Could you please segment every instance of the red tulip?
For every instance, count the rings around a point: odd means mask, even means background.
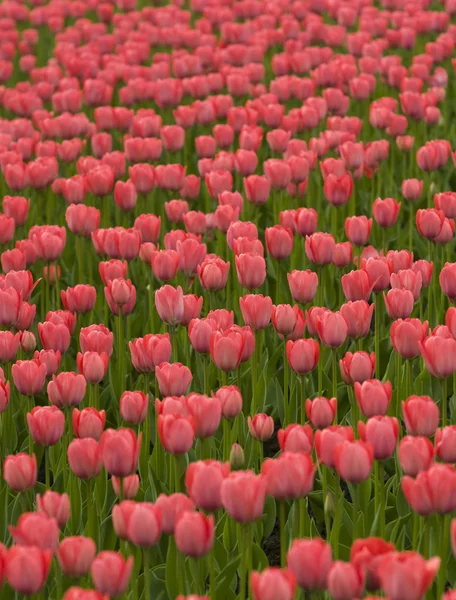
[[[336,470],[342,479],[353,484],[361,483],[369,477],[372,469],[374,452],[371,444],[360,441],[345,441],[335,446],[334,452],[334,461]]]
[[[107,551],[103,551],[98,554],[93,561],[90,569],[92,578],[95,586],[98,591],[109,596],[121,596],[126,592],[133,567],[134,558],[131,555],[126,561],[120,553]]]
[[[4,559],[5,571],[5,577],[11,587],[17,592],[21,594],[32,595],[40,592],[44,586],[50,570],[52,559],[52,552],[49,550],[43,550],[37,546],[27,547],[18,545],[10,548],[7,552]]]
[[[420,343],[423,343],[427,335],[429,328],[427,320],[423,323],[418,319],[397,319],[392,324],[390,330],[391,341],[394,348],[402,358],[409,360],[415,358],[421,354]]]
[[[296,424],[290,424],[284,429],[278,430],[277,435],[278,441],[282,452],[294,453],[302,452],[311,454],[312,450],[312,428],[308,425],[303,426]]]
[[[313,488],[315,469],[310,455],[302,452],[283,452],[278,458],[272,459],[266,459],[261,466],[261,472],[266,481],[267,493],[278,500],[290,500],[306,497]]]
[[[120,413],[123,419],[128,423],[134,425],[138,425],[146,420],[148,409],[148,395],[147,395],[140,391],[126,391],[122,393],[120,400]]]
[[[252,570],[251,577],[251,585],[254,600],[273,600],[279,598],[282,600],[292,600],[294,597],[296,582],[295,576],[291,570],[283,570],[277,568],[267,568],[261,573]]]
[[[79,479],[89,479],[97,477],[100,473],[103,465],[102,448],[95,439],[87,437],[82,439],[76,439],[72,440],[68,448],[68,462],[71,469]]]
[[[298,585],[306,591],[322,591],[326,589],[328,576],[332,563],[332,555],[331,546],[320,538],[316,537],[312,539],[298,539],[294,540],[288,553],[287,558],[287,562],[288,566],[295,575]]]
[[[244,338],[239,332],[229,329],[224,332],[215,331],[211,334],[210,343],[210,350],[211,358],[218,368],[224,371],[230,371],[236,368],[241,362],[244,345]]]
[[[402,404],[402,411],[406,428],[408,434],[412,435],[432,437],[438,426],[440,418],[440,412],[438,407],[434,401],[428,396],[419,396],[413,395],[406,399]]]
[[[377,569],[382,557],[391,552],[394,552],[395,548],[393,543],[384,541],[382,538],[370,537],[365,539],[359,538],[353,542],[350,553],[350,562],[357,567],[365,570],[366,576],[366,587],[370,590],[377,590],[380,586],[377,574]]]
[[[169,414],[165,415],[159,415],[158,420],[158,430],[161,442],[166,451],[172,454],[184,454],[189,451],[193,444],[195,433],[195,426],[193,417],[179,414]]]
[[[340,312],[334,312],[328,311],[321,315],[317,322],[317,331],[321,341],[326,347],[336,348],[340,346],[345,342],[348,332],[348,326],[347,322]]]
[[[93,384],[98,383],[105,377],[109,361],[108,355],[103,351],[100,355],[96,352],[85,352],[84,354],[80,353],[77,353],[76,361],[79,372],[83,375],[88,382]]]
[[[17,546],[39,547],[43,550],[49,549],[55,552],[59,542],[59,528],[56,519],[52,518],[41,512],[23,512],[20,516],[16,527],[9,526],[10,533]]]
[[[34,442],[39,445],[46,446],[53,446],[60,440],[63,434],[65,425],[65,418],[63,412],[55,406],[45,407],[36,406],[31,412],[27,413],[27,423]]]
[[[247,418],[249,431],[253,438],[260,441],[265,441],[271,437],[274,431],[274,422],[272,418],[263,413],[259,413],[252,418],[250,416]]]
[[[453,338],[444,338],[437,336],[431,336],[424,339],[419,345],[426,368],[432,376],[440,378],[446,378],[453,374],[456,370],[456,340]]]
[[[286,351],[287,359],[292,369],[299,375],[305,374],[311,372],[317,364],[320,356],[320,348],[317,342],[311,339],[302,339],[294,341],[288,341],[286,345]]]
[[[150,502],[135,502],[126,523],[126,537],[134,545],[144,548],[150,548],[158,543],[162,532],[162,517],[160,507]]]
[[[125,477],[132,474],[136,471],[141,444],[142,435],[140,433],[137,439],[135,433],[130,429],[122,428],[117,430],[109,429],[104,432],[101,438],[100,445],[104,466],[109,473],[118,477]]]
[[[392,397],[392,384],[388,381],[384,383],[375,379],[371,379],[360,383],[355,381],[354,388],[356,400],[364,416],[368,418],[386,414]]]
[[[257,521],[262,516],[267,488],[265,478],[260,475],[256,475],[250,471],[238,471],[232,473],[225,478],[222,484],[221,491],[221,497],[224,508],[232,519],[241,523],[249,523]]]
[[[70,515],[70,509],[69,496],[65,493],[61,494],[47,490],[42,497],[37,493],[36,500],[38,511],[46,515],[50,518],[54,518],[62,529],[67,522]]]
[[[391,600],[404,600],[405,598],[416,599],[422,598],[432,583],[440,567],[440,558],[436,557],[427,560],[417,553],[413,552],[408,552],[400,553],[396,552],[386,553],[379,563],[377,571],[382,588]]]
[[[345,563],[341,561],[335,561],[332,565],[328,575],[328,589],[334,600],[351,600],[352,598],[361,596],[364,590],[365,578],[365,574],[364,569],[352,563]]]
[[[335,242],[332,235],[318,232],[306,237],[305,246],[306,254],[310,262],[319,265],[325,265],[331,263],[335,249]]]
[[[174,532],[177,549],[185,555],[197,558],[208,554],[211,550],[213,545],[215,528],[214,523],[214,518],[211,514],[208,518],[200,512],[184,512],[178,519],[176,523]]]
[[[229,463],[221,463],[217,461],[208,460],[206,461],[198,461],[190,464],[187,469],[185,477],[185,483],[188,494],[197,507],[207,512],[214,512],[222,508],[222,504],[220,492],[222,483],[224,479],[229,473],[230,468]]]
[[[73,537],[67,537],[63,539],[57,551],[57,556],[60,567],[65,575],[71,577],[84,577],[89,571],[96,554],[96,543],[90,538],[82,536],[75,536]]]
[[[430,440],[426,437],[414,436],[406,435],[399,443],[398,455],[400,464],[405,474],[415,478],[421,471],[426,471],[432,464],[434,457],[434,448]]]
[[[375,366],[376,360],[375,353],[368,354],[365,352],[355,352],[353,355],[351,352],[347,352],[342,360],[340,360],[340,370],[343,381],[350,386],[356,382],[362,383],[373,377],[375,370]]]
[[[369,419],[366,424],[360,420],[358,424],[358,431],[362,440],[371,444],[374,454],[375,460],[384,460],[392,456],[395,452],[399,431],[399,424],[396,418],[384,416],[376,416]]]

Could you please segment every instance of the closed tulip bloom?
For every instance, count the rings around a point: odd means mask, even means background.
[[[131,429],[123,428],[117,430],[111,429],[106,430],[103,434],[100,443],[104,466],[109,473],[118,477],[124,477],[133,474],[137,468],[138,461],[141,444],[142,434],[137,437]]]
[[[187,496],[181,493],[168,495],[162,494],[157,498],[156,505],[161,509],[162,517],[162,530],[169,535],[173,535],[176,523],[185,512],[193,512],[195,508],[193,501]]]
[[[258,330],[265,329],[268,325],[270,321],[273,307],[271,298],[268,296],[264,296],[261,294],[249,294],[239,299],[241,311],[245,324],[255,331]]]
[[[355,382],[354,387],[356,400],[364,416],[368,418],[380,415],[386,415],[392,396],[392,384],[388,381],[384,383],[376,379],[371,379],[363,382],[364,383]]]
[[[202,264],[198,266],[198,274],[201,285],[205,290],[213,291],[217,291],[225,288],[230,268],[230,263],[224,261],[218,257],[212,258],[207,257]]]
[[[241,285],[247,289],[251,290],[256,289],[262,285],[266,278],[266,264],[265,259],[261,256],[250,252],[241,254],[235,257],[236,268],[238,279]]]
[[[270,182],[272,187],[278,189],[286,189],[291,180],[292,175],[290,166],[285,161],[278,159],[268,159],[263,164],[263,172]]]
[[[295,575],[298,585],[306,591],[324,591],[327,587],[327,582],[332,563],[332,553],[331,546],[320,538],[316,537],[312,539],[295,539],[292,544],[287,556],[287,565]]]
[[[374,287],[366,271],[359,269],[358,270],[354,270],[342,276],[341,281],[344,294],[348,301],[368,300]]]
[[[127,590],[133,567],[134,560],[132,555],[126,561],[119,552],[103,551],[96,556],[92,563],[90,571],[96,589],[100,592],[109,596],[122,596]]]
[[[302,304],[306,304],[313,301],[314,297],[315,297],[318,285],[318,276],[316,273],[309,270],[304,271],[294,270],[292,272],[287,274],[287,277],[291,295],[294,301]]]
[[[21,249],[15,248],[11,250],[6,250],[2,252],[1,257],[1,266],[4,272],[25,270],[27,266],[27,257],[25,253]]]
[[[120,400],[120,413],[124,421],[133,425],[138,425],[142,423],[146,420],[148,408],[148,395],[147,395],[140,391],[126,391],[122,393]]]
[[[184,312],[184,307],[183,292],[181,287],[174,288],[173,286],[165,285],[155,292],[155,303],[157,311],[161,319],[166,323],[172,325],[176,325],[182,320]]]
[[[423,516],[428,516],[435,513],[440,514],[448,514],[455,510],[456,502],[456,473],[453,465],[445,464],[435,463],[427,470],[422,472],[414,479],[408,476],[404,476],[401,482],[404,495],[412,510]]]
[[[93,384],[102,381],[106,374],[109,361],[108,355],[103,352],[99,354],[96,352],[85,352],[84,354],[80,353],[77,353],[76,360],[78,369],[88,382]]]
[[[434,335],[424,339],[419,345],[426,368],[431,375],[438,378],[446,378],[453,374],[456,370],[456,340],[452,338],[444,338]]]
[[[335,241],[332,235],[327,233],[318,232],[313,234],[310,236],[306,236],[305,245],[305,250],[307,257],[311,263],[319,265],[326,265],[331,263],[335,249]]]
[[[347,322],[340,312],[335,312],[327,311],[317,320],[317,331],[321,341],[326,347],[336,348],[342,345],[346,340],[348,332],[348,326]]]
[[[233,385],[229,386],[224,386],[218,389],[214,396],[220,403],[223,417],[230,419],[234,419],[242,411],[243,399],[241,394],[237,386]]]
[[[441,429],[437,429],[435,437],[435,446],[436,454],[441,461],[448,463],[452,463],[456,462],[456,426],[451,425],[444,427]]]
[[[184,454],[189,451],[193,444],[195,436],[195,426],[193,417],[179,414],[169,414],[165,415],[159,415],[158,420],[158,431],[162,445],[167,452],[177,455]]]
[[[439,276],[439,280],[440,286],[444,294],[453,302],[456,297],[456,263],[450,263],[446,262],[444,267],[441,271]]]
[[[398,456],[401,467],[405,474],[411,477],[416,477],[420,472],[425,471],[430,467],[434,459],[434,448],[431,442],[427,437],[421,436],[413,436],[407,435],[399,442]]]
[[[365,578],[365,572],[363,568],[349,562],[335,561],[332,565],[328,575],[328,589],[334,600],[351,600],[352,598],[361,596],[364,590]]]
[[[411,291],[414,297],[414,300],[417,301],[419,297],[421,291],[422,283],[422,277],[420,272],[416,273],[411,269],[401,270],[397,273],[392,273],[390,280],[392,289],[407,289]]]
[[[399,214],[401,203],[392,198],[381,199],[377,198],[374,202],[372,207],[374,219],[380,227],[385,228],[392,227],[396,222]]]
[[[136,503],[130,500],[123,500],[114,506],[112,512],[112,522],[114,530],[116,534],[119,538],[123,540],[127,540],[128,538],[127,530],[128,526],[128,522],[132,514],[135,509]]]
[[[155,373],[159,386],[160,392],[162,396],[178,396],[183,395],[187,392],[192,380],[192,374],[189,368],[179,363],[163,363],[157,367]]]
[[[47,373],[46,365],[35,360],[19,361],[12,365],[12,374],[14,383],[20,393],[30,397],[40,393],[44,385]]]
[[[55,374],[58,370],[60,366],[61,356],[59,351],[55,352],[54,350],[43,350],[39,351],[34,351],[33,359],[46,366],[46,376],[49,377]]]
[[[70,442],[68,449],[68,462],[71,469],[78,478],[83,479],[89,479],[97,477],[100,473],[103,466],[102,448],[94,438],[84,438],[82,439],[75,439]]]
[[[361,269],[367,273],[369,278],[369,281],[373,283],[373,291],[379,291],[387,289],[390,284],[390,266],[386,258],[379,256],[361,260]]]
[[[306,497],[312,489],[313,485],[315,470],[310,454],[299,452],[282,452],[278,458],[272,459],[267,459],[262,463],[261,470],[261,474],[265,478],[267,487],[267,493],[276,499],[281,500],[290,500]]]
[[[324,194],[328,202],[332,205],[338,207],[346,204],[353,192],[354,185],[351,176],[347,173],[342,174],[339,176],[333,173],[327,175],[324,181]]]
[[[7,408],[9,404],[10,396],[10,383],[8,382],[4,383],[0,381],[0,414],[4,412]]]
[[[89,571],[96,554],[96,545],[92,538],[81,536],[75,536],[73,537],[67,537],[63,539],[57,551],[57,556],[60,567],[65,575],[71,577],[84,577]]]
[[[189,412],[193,417],[196,437],[203,439],[214,435],[220,423],[221,417],[221,406],[218,400],[203,394],[191,393],[187,399],[187,405]]]
[[[126,532],[128,540],[136,546],[144,548],[149,548],[157,544],[160,539],[162,531],[162,516],[160,507],[150,502],[135,502],[126,524]]]
[[[47,391],[49,402],[53,405],[59,408],[76,406],[81,403],[84,398],[86,391],[86,381],[83,375],[72,372],[62,372],[57,375],[54,375],[52,379],[48,384]]]
[[[414,304],[414,298],[412,293],[410,290],[402,289],[391,289],[384,297],[385,304],[387,311],[389,317],[393,319],[405,319],[409,318],[413,310]]]
[[[79,284],[72,288],[67,288],[67,290],[62,290],[61,295],[62,303],[65,309],[74,312],[82,314],[90,312],[94,307],[96,299],[96,290],[95,286]]]
[[[241,361],[244,347],[244,338],[242,334],[234,330],[229,329],[224,332],[218,331],[213,332],[210,339],[210,351],[211,357],[216,366],[222,370],[227,372],[237,368]]]
[[[407,398],[405,402],[402,402],[402,411],[407,433],[411,435],[433,437],[438,426],[440,418],[440,412],[438,407],[434,400],[428,396],[418,396],[414,395]]]
[[[170,281],[176,276],[179,266],[180,260],[180,256],[178,252],[174,250],[168,250],[164,250],[152,252],[151,257],[151,264],[154,275],[159,279],[163,281]]]
[[[312,439],[313,437],[310,425],[289,424],[285,429],[278,430],[277,435],[279,446],[283,452],[292,452],[296,453],[300,452],[311,453],[313,444]]]
[[[353,259],[353,250],[351,242],[341,242],[335,244],[332,258],[332,262],[335,266],[339,268],[343,268],[351,264]]]
[[[366,480],[369,476],[372,470],[373,462],[373,448],[371,444],[360,441],[346,441],[335,446],[334,455],[334,461],[336,470],[342,479],[356,485]]]
[[[436,557],[427,560],[417,553],[413,552],[392,552],[385,555],[379,563],[377,571],[381,586],[390,600],[418,600],[423,597],[428,589],[431,585],[440,567],[440,558]]]
[[[258,175],[250,175],[244,178],[244,187],[247,201],[252,204],[257,205],[262,205],[266,203],[270,195],[271,183],[267,177]],[[237,154],[239,164],[241,163],[240,159],[240,155],[238,156],[239,150]],[[245,172],[244,167],[241,171]]]
[[[220,492],[222,483],[229,473],[230,469],[229,463],[223,463],[211,460],[191,462],[186,471],[185,480],[186,489],[188,494],[197,507],[207,512],[214,512],[222,508],[222,504]]]
[[[342,360],[340,360],[340,370],[343,381],[350,386],[356,382],[362,383],[373,377],[375,370],[376,357],[374,353],[369,354],[365,352],[355,352],[353,355],[351,352],[347,352]]]
[[[45,514],[50,518],[54,518],[57,522],[60,528],[64,527],[68,520],[70,515],[70,509],[69,496],[65,493],[61,494],[47,490],[42,497],[37,493],[36,500],[38,511]]]
[[[21,196],[11,196],[5,195],[3,198],[3,212],[8,216],[14,219],[16,227],[19,227],[24,225],[27,219],[29,211],[30,204],[30,200],[27,199]]]
[[[401,250],[399,251],[389,250],[386,256],[390,269],[390,273],[397,273],[401,270],[404,270],[412,268],[413,262],[413,253],[411,253],[407,250]]]
[[[99,411],[94,408],[88,407],[80,411],[76,408],[73,410],[72,419],[73,430],[76,437],[81,438],[92,438],[98,441],[101,437],[106,421],[106,414],[104,410]]]
[[[276,331],[281,336],[288,336],[294,332],[298,323],[299,318],[304,318],[302,312],[298,306],[291,307],[289,304],[282,304],[284,305],[272,306],[271,320]]]
[[[274,227],[266,228],[265,231],[266,244],[269,255],[276,260],[282,260],[286,258],[290,255],[293,248],[293,240],[294,242],[293,234],[291,230],[280,225],[275,225]]]
[[[286,345],[286,353],[289,364],[296,374],[302,375],[311,372],[317,364],[320,356],[320,348],[318,342],[312,339],[302,339],[294,341],[289,340]]]
[[[421,354],[420,343],[423,343],[429,331],[429,326],[427,320],[423,323],[418,319],[410,319],[398,319],[393,322],[390,328],[390,335],[392,344],[396,352],[403,358],[409,360],[416,358]]]
[[[138,475],[134,474],[120,479],[114,476],[112,476],[111,480],[114,492],[119,499],[121,496],[121,489],[120,481],[122,481],[122,487],[123,497],[127,500],[135,498],[139,490],[140,481]]]
[[[342,305],[340,309],[340,313],[346,320],[348,327],[347,333],[349,338],[356,339],[365,337],[369,334],[373,311],[374,311],[374,304],[369,305],[365,300],[359,300],[361,301],[348,302]]]
[[[164,362],[168,362],[171,356],[172,351],[169,334],[148,334],[141,338],[136,338],[133,342],[129,342],[129,345],[133,367],[140,373],[147,373],[154,372],[157,366]]]
[[[197,558],[206,555],[211,551],[214,541],[215,526],[214,525],[214,517],[211,515],[207,517],[199,512],[184,512],[176,522],[174,533],[177,549],[185,555]]]
[[[317,397],[312,400],[307,398],[305,405],[306,414],[313,427],[317,429],[324,429],[333,423],[337,410],[337,399],[335,398],[328,399],[324,397]]]
[[[293,572],[289,569],[281,569],[276,567],[266,569],[261,573],[253,570],[250,577],[253,596],[254,600],[274,600],[278,598],[282,600],[292,600],[294,596],[296,584],[296,580]]]
[[[363,215],[364,216],[348,217],[345,222],[345,230],[347,237],[351,243],[359,246],[363,246],[368,242],[372,227],[372,220]]]
[[[14,490],[18,492],[22,492],[30,490],[35,486],[37,479],[37,472],[36,455],[29,456],[27,453],[19,453],[15,455],[10,455],[5,458],[3,465],[3,477],[7,484]]]
[[[65,418],[63,412],[55,406],[45,406],[43,407],[37,406],[29,413],[27,413],[27,422],[33,441],[37,444],[43,446],[51,446],[56,444],[61,438],[63,434],[65,425]]]
[[[136,288],[131,282],[131,280],[127,280],[120,278],[108,282],[108,284],[104,289],[104,294],[109,307],[112,313],[116,316],[120,314],[125,316],[131,314],[136,304]]]
[[[34,351],[36,347],[36,337],[32,332],[28,331],[22,331],[20,338],[20,342],[21,348],[25,353],[29,353]]]
[[[207,318],[201,319],[192,319],[189,324],[188,329],[188,336],[193,347],[198,353],[208,354],[210,351],[210,338],[212,334],[217,328],[217,324],[213,319]]]
[[[68,327],[62,323],[60,324],[55,324],[49,320],[43,323],[38,323],[38,331],[40,339],[44,349],[58,351],[62,354],[64,354],[70,345],[71,337]]]
[[[121,278],[126,279],[128,262],[115,259],[111,259],[111,260],[99,263],[99,270],[100,276],[104,284],[107,285],[109,281],[111,281],[117,278]]]
[[[353,542],[350,553],[350,562],[357,567],[364,570],[366,577],[366,588],[369,590],[376,590],[381,586],[377,576],[377,568],[380,561],[386,554],[395,550],[394,543],[384,541],[382,538],[370,537],[365,539],[359,538]]]
[[[377,460],[384,460],[392,456],[395,452],[399,431],[399,424],[396,418],[384,416],[376,416],[369,419],[366,424],[360,420],[358,424],[358,431],[362,440],[371,444],[374,452],[374,458]]]
[[[196,319],[200,317],[201,312],[203,304],[203,296],[199,297],[194,294],[188,294],[183,296],[184,308],[184,313],[182,318],[180,324],[187,327],[192,319]]]
[[[274,421],[272,417],[268,416],[264,413],[259,413],[252,418],[248,415],[247,419],[249,431],[253,438],[262,442],[268,440],[272,435],[274,431]]]
[[[17,545],[10,548],[6,553],[4,560],[4,569],[5,577],[9,585],[19,594],[32,595],[40,592],[45,584],[50,570],[52,559],[52,552],[49,550],[43,550],[36,546],[27,547],[25,546]]]
[[[408,179],[402,181],[402,187],[401,185],[402,194],[406,200],[410,201],[414,201],[418,200],[421,196],[423,187],[423,181],[416,179]]]
[[[36,546],[44,550],[49,549],[55,552],[59,542],[59,528],[56,519],[48,517],[46,514],[39,512],[27,512],[21,514],[17,523],[17,527],[9,526],[9,531],[16,545],[21,546]]]
[[[445,323],[452,336],[456,339],[456,308],[452,307],[451,307],[447,310],[445,318]]]
[[[436,209],[419,209],[416,214],[416,224],[419,234],[428,240],[435,240],[440,234],[444,225],[445,217],[444,212]]]
[[[221,491],[221,497],[223,505],[229,516],[234,520],[241,523],[251,523],[257,521],[261,516],[263,512],[267,489],[265,478],[261,475],[256,475],[251,471],[238,471],[232,473],[225,478],[222,484]]]

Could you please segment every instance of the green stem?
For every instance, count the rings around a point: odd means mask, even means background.
[[[122,392],[124,388],[125,383],[124,368],[124,345],[125,347],[123,336],[123,326],[122,309],[120,306],[119,310],[119,314],[116,318],[117,332],[117,353],[118,361],[119,377],[120,387],[119,391]]]
[[[179,493],[180,491],[180,480],[179,469],[178,456],[176,455],[172,455],[172,461],[174,464],[174,483],[175,493]]]
[[[230,424],[227,418],[223,418],[223,460],[225,461],[229,460],[230,456],[231,436],[230,428]]]
[[[447,568],[447,563],[449,546],[450,536],[450,524],[451,516],[449,513],[439,517],[439,521],[443,521],[441,529],[442,534],[441,539],[440,554],[441,562],[438,574],[437,587],[437,598],[441,598],[444,592],[445,588]]]
[[[385,485],[385,469],[383,461],[379,461],[378,476],[379,482],[380,504],[380,537],[385,538],[385,528],[386,524],[385,522],[386,514],[385,516],[386,510]]]
[[[246,568],[246,545],[244,535],[244,530],[243,526],[239,522],[238,527],[238,542],[240,562],[239,573],[239,600],[245,600],[246,594],[246,575],[247,577]]]
[[[396,416],[400,423],[401,413],[401,385],[402,365],[402,361],[401,357],[398,352],[396,355]]]
[[[358,518],[359,514],[359,491],[357,485],[354,485],[352,489],[353,489],[353,496],[352,500],[353,504],[353,543],[359,536],[359,522]]]
[[[281,261],[277,260],[277,269],[276,290],[276,305],[280,305],[280,295],[281,289],[280,291],[281,279],[281,275],[280,262]]]
[[[45,471],[45,484],[46,490],[49,490],[51,486],[50,485],[50,476],[49,455],[49,448],[45,446],[44,451]]]
[[[380,359],[380,335],[381,321],[380,317],[381,303],[381,298],[380,293],[376,293],[374,297],[375,297],[375,306],[374,310],[375,314],[375,344],[376,372],[376,376],[379,380],[381,378]]]
[[[251,414],[253,417],[256,413],[257,409],[256,395],[255,392],[257,380],[257,371],[258,351],[258,347],[259,343],[258,338],[258,334],[256,335],[254,352],[252,358],[251,370],[252,388],[252,393]]]
[[[55,277],[56,281],[55,285],[56,295],[56,310],[60,310],[60,285],[58,268],[58,261],[55,261],[54,266],[55,264]]]
[[[209,582],[210,596],[211,600],[215,600],[216,596],[216,588],[215,565],[215,554],[213,550],[208,554],[209,577]]]
[[[344,500],[343,493],[340,486],[340,476],[336,473],[336,478],[335,493],[337,496],[335,499],[335,515],[333,527],[331,533],[331,543],[335,560],[338,560],[339,556],[339,538],[342,519],[342,515],[343,501]]]
[[[148,548],[144,548],[143,553],[143,567],[144,571],[145,591],[145,600],[151,600],[150,580],[149,557],[149,552],[150,552]]]
[[[324,464],[321,467],[321,475],[323,503],[324,518],[325,524],[326,535],[326,539],[330,539],[330,517],[326,509],[326,502],[328,494],[327,472],[327,468]]]
[[[280,548],[281,564],[281,568],[286,568],[286,559],[287,551],[285,526],[286,522],[286,508],[285,501],[281,500],[283,501],[279,501],[279,513],[280,535]]]
[[[284,348],[283,352],[284,360],[284,426],[288,425],[291,421],[291,416],[289,413],[290,409],[289,404],[288,391],[289,393],[289,386],[288,381],[289,375],[288,366],[289,368],[286,352],[286,340],[284,340]]]
[[[332,396],[337,399],[337,374],[338,360],[337,349],[333,348],[332,351]],[[337,408],[334,421],[334,424],[338,424],[337,413]]]
[[[150,328],[150,332],[154,333],[155,326],[154,319],[154,300],[153,279],[153,275],[151,269],[149,268],[149,274],[148,297],[148,306],[149,310]]]
[[[300,403],[296,404],[299,406],[300,404],[301,414],[301,424],[304,425],[306,421],[306,417],[305,404],[306,401],[305,396],[305,376],[301,375],[300,379],[301,387],[301,399]]]
[[[419,517],[418,513],[414,512],[412,514],[413,525],[412,542],[412,550],[418,552],[418,544],[419,522]]]
[[[442,389],[442,410],[441,408],[442,416],[442,427],[445,427],[447,423],[447,412],[448,390],[448,378],[444,377],[441,381]]]
[[[203,356],[204,368],[204,393],[205,395],[209,395],[210,391],[209,386],[209,375],[210,359],[210,355],[206,355],[208,356]]]

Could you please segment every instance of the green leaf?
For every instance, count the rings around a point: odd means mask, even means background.
[[[253,569],[261,571],[269,567],[269,562],[267,556],[259,545],[254,543],[252,547],[252,565]]]
[[[165,569],[165,580],[167,593],[170,598],[176,598],[179,592],[178,587],[176,573],[176,569],[183,568],[183,564],[177,564],[182,562],[182,557],[178,553],[174,539],[170,538],[167,555]]]
[[[224,600],[230,598],[230,596],[226,595],[231,586],[232,580],[236,577],[236,573],[239,566],[240,560],[239,556],[237,556],[229,562],[219,573],[216,577],[216,595],[217,599]]]
[[[264,529],[263,534],[264,538],[268,538],[271,534],[274,528],[276,520],[276,504],[275,500],[271,496],[267,496],[262,517]]]

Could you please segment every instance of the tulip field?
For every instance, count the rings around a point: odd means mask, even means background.
[[[456,26],[456,0],[1,0],[0,15],[0,600],[65,600],[456,600]]]

